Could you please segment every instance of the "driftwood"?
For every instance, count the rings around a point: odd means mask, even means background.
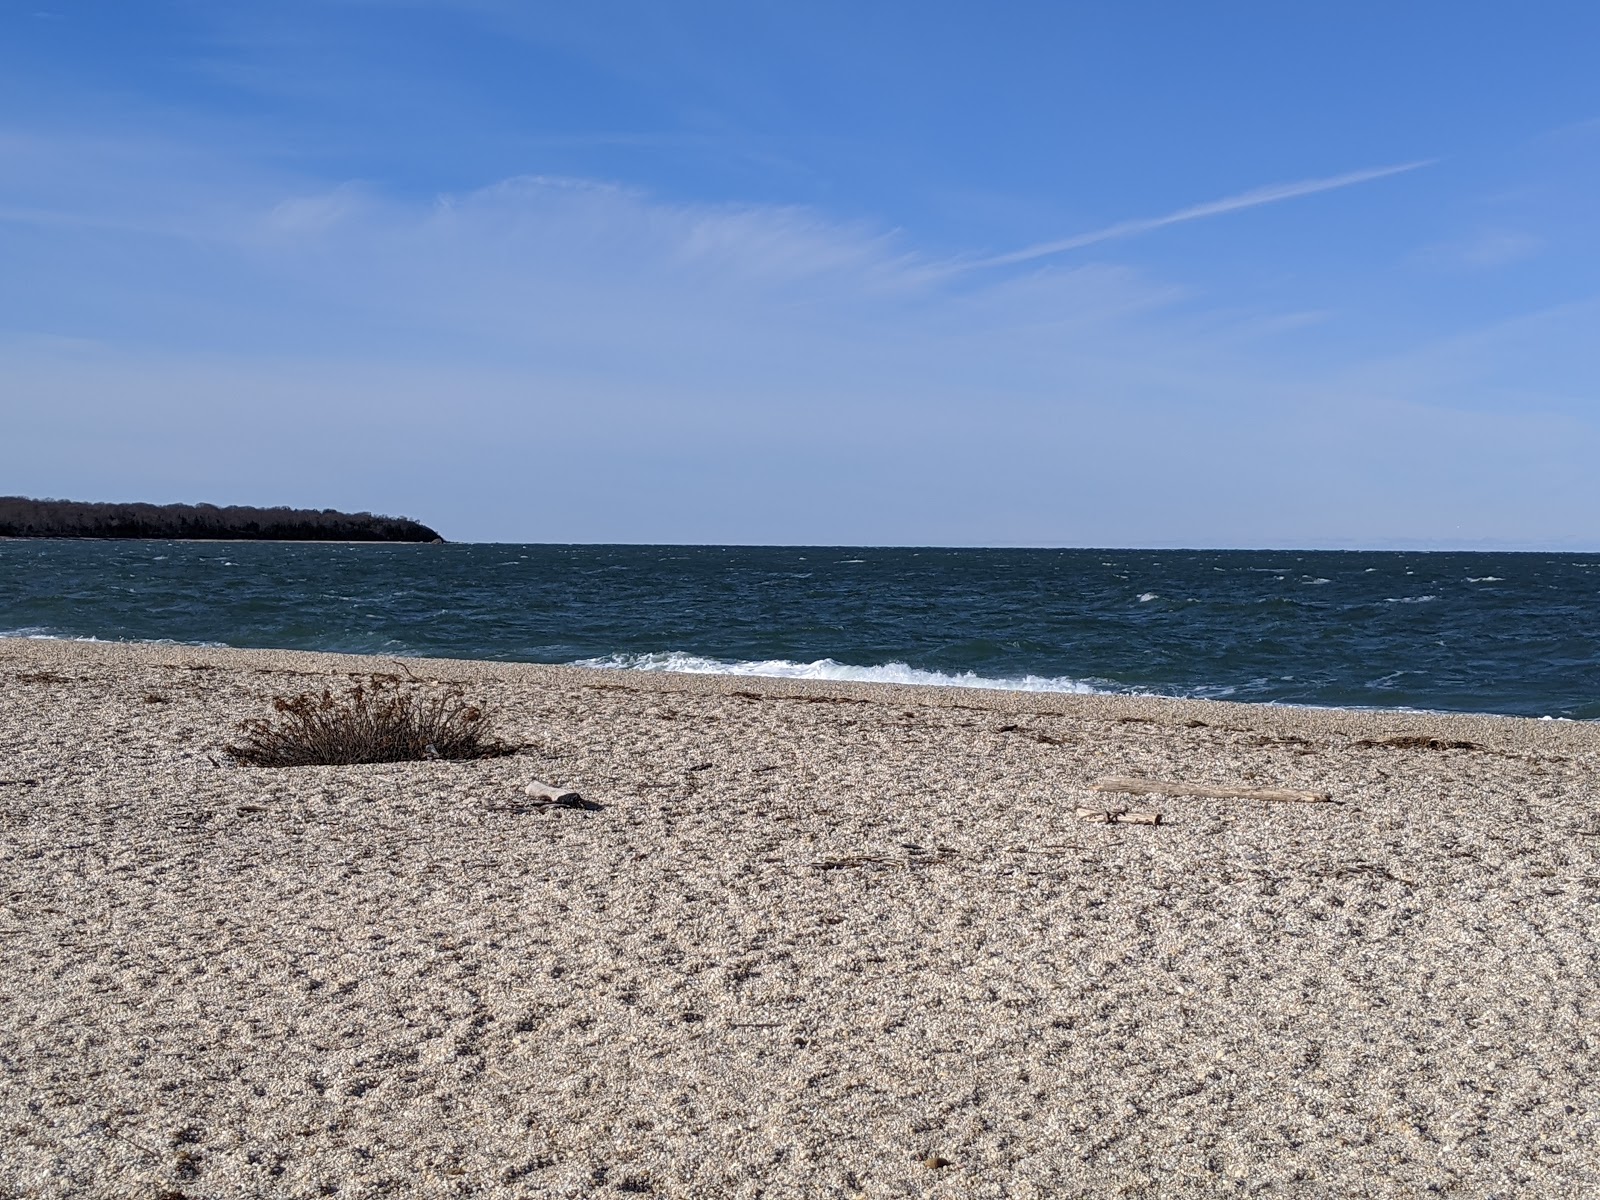
[[[552,808],[567,808],[588,811],[599,811],[603,806],[587,800],[574,790],[554,787],[534,779],[526,785],[525,792],[531,802],[531,807],[537,810],[544,810]]]
[[[1103,810],[1081,807],[1075,809],[1075,814],[1079,819],[1096,823],[1117,824],[1133,824],[1160,825],[1161,813],[1155,812],[1120,810]]]
[[[1174,782],[1126,777],[1113,777],[1094,783],[1092,790],[1100,792],[1151,795],[1184,796],[1221,799],[1249,799],[1269,801],[1311,803],[1324,803],[1333,802],[1330,793],[1268,788],[1234,788],[1195,783]]]
[[[573,790],[553,787],[537,780],[530,780],[525,789],[526,795],[531,799],[560,804],[571,804],[582,799],[580,794]]]

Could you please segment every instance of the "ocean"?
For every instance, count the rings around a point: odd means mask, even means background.
[[[0,540],[0,635],[145,641],[580,664],[617,669],[708,672],[1090,693],[1129,693],[1316,706],[1413,709],[1600,720],[1600,554],[1069,550],[460,544],[434,545]]]

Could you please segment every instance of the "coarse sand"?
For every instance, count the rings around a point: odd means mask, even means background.
[[[0,647],[0,1197],[452,1197],[1599,1196],[1600,728],[1580,723],[596,671],[544,666],[5,639]],[[462,683],[521,752],[479,761],[278,770],[236,767],[221,749],[277,696],[383,674]],[[1323,804],[1094,792],[1107,776],[1329,792]],[[529,779],[580,790],[593,811],[531,805]],[[1159,810],[1158,826],[1093,823],[1077,808]]]

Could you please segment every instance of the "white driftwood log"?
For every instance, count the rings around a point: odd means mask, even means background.
[[[579,793],[570,789],[557,788],[534,779],[528,783],[525,790],[527,796],[531,799],[559,805],[570,805],[582,801]]]
[[[1315,803],[1332,802],[1330,793],[1268,788],[1234,788],[1195,783],[1176,782],[1126,777],[1113,777],[1094,783],[1092,790],[1102,792],[1150,795],[1185,796],[1222,799],[1250,799],[1268,801]]]
[[[1075,810],[1075,814],[1079,819],[1098,823],[1159,825],[1162,816],[1159,812],[1102,810],[1080,807]]]

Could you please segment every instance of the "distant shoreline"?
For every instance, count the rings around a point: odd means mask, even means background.
[[[446,539],[436,538],[429,541],[367,538],[332,538],[193,536],[134,535],[130,536],[105,535],[35,534],[0,534],[0,542],[26,541],[111,542],[160,542],[240,544],[260,543],[293,544],[364,545],[399,544],[450,544]]]
[[[86,502],[0,496],[0,539],[48,538],[102,540],[331,542],[440,543],[445,540],[433,529],[409,518],[337,511],[272,507]]]

